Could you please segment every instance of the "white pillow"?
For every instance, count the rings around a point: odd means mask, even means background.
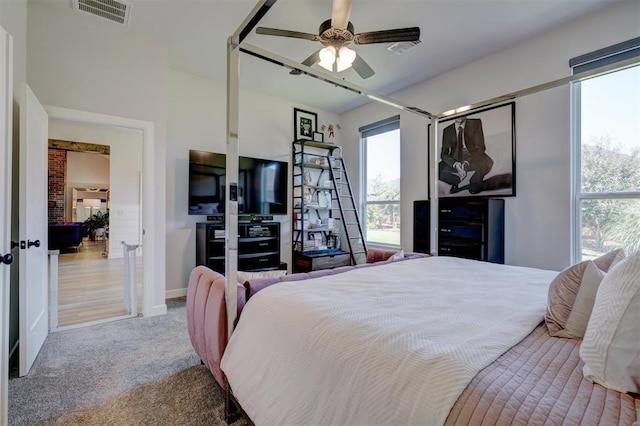
[[[387,259],[388,262],[392,262],[397,260],[404,259],[404,250],[400,250],[400,251],[391,256]]]
[[[584,363],[583,372],[585,378],[591,381],[621,392],[629,392],[640,393],[640,252],[636,252],[622,260],[609,270],[599,286],[590,319],[580,349],[580,357]]]
[[[237,278],[238,282],[243,284],[247,281],[251,279],[258,278],[268,278],[273,277],[278,278],[286,275],[287,271],[285,270],[270,270],[268,271],[259,271],[255,272],[243,271],[237,271]]]

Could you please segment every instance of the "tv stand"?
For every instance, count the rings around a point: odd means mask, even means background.
[[[238,223],[238,271],[259,271],[281,269],[287,269],[287,264],[280,261],[280,222],[249,223]],[[225,225],[221,223],[196,223],[196,265],[204,265],[217,272],[225,274]]]

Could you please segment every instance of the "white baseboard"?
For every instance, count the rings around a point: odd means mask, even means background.
[[[181,288],[183,289],[179,289],[167,290],[165,293],[165,299],[169,299],[181,297],[185,297],[187,294],[187,288]]]
[[[177,298],[178,297],[183,297],[187,295],[187,288],[180,289],[168,290],[165,293],[165,299]],[[151,308],[147,316],[152,316],[163,315],[167,313],[167,304],[162,304],[160,305],[156,305]]]
[[[152,306],[152,307],[146,316],[150,317],[153,316],[163,315],[167,313],[167,305],[165,304],[160,304],[162,305],[158,305]]]

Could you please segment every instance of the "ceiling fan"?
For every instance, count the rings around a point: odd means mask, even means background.
[[[340,72],[351,67],[364,79],[371,77],[375,74],[374,70],[353,50],[347,47],[350,43],[354,43],[358,45],[380,43],[411,42],[418,42],[420,35],[420,27],[415,27],[376,31],[354,34],[354,27],[349,20],[353,0],[333,0],[331,19],[325,21],[320,25],[318,34],[307,33],[273,28],[261,27],[255,29],[258,34],[296,38],[320,42],[324,47],[317,50],[302,62],[303,65],[312,66],[317,63],[327,70]],[[290,74],[299,74],[302,72],[294,69]]]

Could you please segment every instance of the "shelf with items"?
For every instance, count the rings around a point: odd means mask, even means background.
[[[296,163],[299,165],[306,168],[324,170],[328,170],[330,166],[318,164],[308,162],[306,163]]]
[[[292,232],[293,266],[294,272],[340,266],[344,264],[346,255],[348,264],[358,263],[353,253],[363,253],[364,244],[361,230],[357,216],[355,222],[358,227],[357,237],[350,238],[345,217],[345,211],[356,211],[352,193],[342,158],[342,148],[336,145],[304,140],[293,141],[292,181],[293,185],[293,226]],[[352,241],[356,239],[362,241],[357,245]],[[324,256],[332,260],[317,260]],[[343,203],[348,203],[346,210]]]
[[[339,249],[341,244],[340,240],[341,228],[335,225],[331,226],[325,225],[326,226],[311,224],[307,225],[302,223],[302,221],[294,222],[293,233],[293,250],[306,252],[326,250]]]
[[[339,150],[341,155],[341,150],[342,150],[341,146],[333,143],[322,142],[314,141],[306,139],[300,139],[293,142],[295,144],[305,147],[317,148],[323,150]]]
[[[334,152],[342,152],[339,146],[304,140],[293,142],[293,196],[294,200],[293,215],[293,249],[295,254],[306,253],[321,253],[330,250],[339,250],[340,244],[340,227],[336,226],[334,201],[337,197],[335,188],[332,181],[332,163],[334,159]]]
[[[324,227],[315,227],[317,228],[313,228],[303,229],[300,231],[308,233],[319,232],[335,232],[335,233],[339,232],[339,228],[333,227],[334,228]]]

